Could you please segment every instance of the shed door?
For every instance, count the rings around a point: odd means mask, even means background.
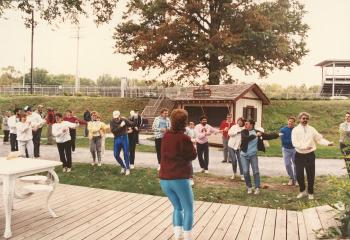
[[[199,124],[199,120],[202,115],[206,115],[208,118],[208,123],[212,126],[219,127],[222,120],[226,119],[228,112],[229,114],[229,109],[226,107],[215,106],[211,107],[203,106],[204,107],[196,106],[185,106],[185,110],[187,110],[189,115],[189,121],[192,121],[196,123],[194,124]]]

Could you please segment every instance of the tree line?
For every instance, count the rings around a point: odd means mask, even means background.
[[[75,85],[75,75],[69,74],[55,74],[49,73],[46,69],[40,68],[34,68],[34,85],[54,85],[71,86]],[[30,72],[24,74],[19,71],[13,66],[8,66],[0,69],[0,85],[6,86],[13,85],[22,85],[24,81],[25,86],[30,84]],[[109,74],[102,74],[95,80],[88,78],[80,77],[80,86],[100,86],[107,87],[111,86],[120,87],[122,79],[119,77],[112,76]],[[148,83],[145,80],[129,79],[127,82],[129,86],[144,86]]]

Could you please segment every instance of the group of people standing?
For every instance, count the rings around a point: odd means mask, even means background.
[[[306,112],[301,112],[298,116],[299,124],[295,126],[296,119],[289,116],[287,125],[280,129],[279,133],[265,133],[263,128],[255,128],[255,121],[251,119],[238,118],[236,125],[232,120],[232,116],[228,115],[226,121],[221,124],[220,129],[215,129],[208,125],[206,116],[202,116],[198,125],[191,121],[187,127],[188,114],[185,110],[179,109],[174,110],[168,119],[168,109],[162,109],[161,114],[153,123],[153,129],[156,133],[155,137],[157,139],[156,145],[158,160],[160,164],[159,173],[161,188],[171,202],[174,208],[173,217],[173,227],[175,239],[191,240],[191,233],[193,222],[193,194],[190,180],[193,176],[192,161],[198,156],[199,162],[203,172],[208,172],[208,144],[207,137],[212,134],[223,133],[224,143],[224,149],[228,149],[226,154],[224,151],[224,161],[231,161],[234,174],[236,174],[238,165],[247,187],[247,193],[252,194],[253,190],[249,171],[252,167],[255,187],[254,194],[260,194],[260,178],[257,151],[265,151],[264,140],[281,138],[283,157],[288,175],[290,179],[287,185],[299,185],[299,193],[296,198],[302,198],[307,196],[310,200],[314,199],[315,157],[316,143],[330,147],[334,143],[327,140],[314,128],[308,124],[311,115]],[[346,155],[350,155],[350,113],[347,113],[345,122],[340,125],[341,140],[339,145]],[[304,171],[306,171],[308,186],[306,190]]]

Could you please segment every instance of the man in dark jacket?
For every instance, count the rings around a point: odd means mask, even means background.
[[[249,169],[250,171],[250,166],[252,167],[254,179],[255,186],[255,190],[254,194],[260,194],[260,178],[258,162],[257,152],[261,151],[265,152],[265,148],[263,140],[268,140],[277,138],[280,136],[276,133],[268,134],[263,132],[263,130],[259,130],[255,129],[255,120],[248,120],[245,125],[245,129],[241,133],[241,153],[240,153],[244,176],[246,184],[248,190],[247,193],[250,194],[252,193],[252,186],[250,174]]]
[[[129,154],[128,129],[129,128],[134,126],[133,122],[125,118],[120,116],[120,112],[118,111],[114,111],[113,114],[113,119],[110,123],[110,129],[114,136],[114,156],[117,161],[121,166],[122,167],[121,172],[121,174],[130,175],[130,163]],[[124,159],[124,161],[121,159],[120,154],[121,149],[123,149]]]
[[[83,115],[83,118],[86,123],[84,134],[85,137],[88,137],[88,130],[87,125],[88,127],[88,122],[91,121],[91,114],[89,110],[87,108]]]

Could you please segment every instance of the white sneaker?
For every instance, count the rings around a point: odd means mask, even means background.
[[[157,170],[158,171],[160,171],[160,165],[158,165]]]
[[[193,179],[189,179],[191,187],[192,185],[193,187],[194,183]]]
[[[208,174],[210,172],[207,170],[205,170],[204,173]]]
[[[187,240],[193,240],[192,236],[191,231],[184,231],[183,234],[184,238],[182,239]]]
[[[101,161],[100,163],[99,161],[98,166],[101,167],[102,165]]]
[[[255,195],[258,195],[260,193],[260,189],[258,188],[256,188],[254,192]]]
[[[134,169],[135,167],[132,163],[130,166],[130,169]]]
[[[314,200],[314,195],[312,194],[308,194],[308,199],[310,200]]]
[[[67,172],[67,169],[65,168],[63,168],[63,172]]]
[[[248,194],[252,194],[253,190],[252,192],[252,188],[248,188],[247,193]]]
[[[130,175],[130,170],[128,168],[125,172],[126,177],[128,175]]]
[[[235,174],[233,173],[232,177],[231,175],[231,180],[234,180],[235,178]]]
[[[202,168],[201,171],[201,173],[204,173],[205,171],[206,170]]]
[[[244,176],[242,174],[240,178],[242,180],[240,181],[245,181]]]
[[[94,166],[95,164],[95,162],[93,162],[92,161],[91,166]]]
[[[301,192],[297,195],[297,199],[303,198],[308,196],[308,194],[304,191],[302,192]]]
[[[76,152],[77,151],[72,151],[72,154],[75,154]]]
[[[71,168],[67,168],[67,172],[71,172]]]
[[[123,168],[121,168],[120,174],[125,174],[125,169]]]
[[[174,228],[174,236],[175,240],[178,240],[183,239],[183,231],[181,226],[176,226],[172,227]]]

